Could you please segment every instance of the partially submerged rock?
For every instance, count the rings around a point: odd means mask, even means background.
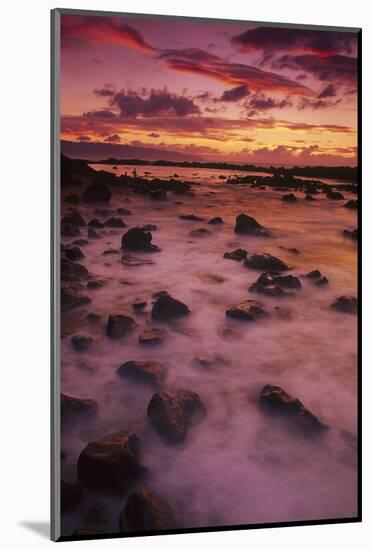
[[[151,315],[153,319],[161,321],[165,321],[181,317],[186,315],[190,313],[188,306],[166,293],[159,296],[156,300],[152,308]]]
[[[68,213],[63,216],[60,223],[63,224],[71,224],[76,226],[81,227],[86,225],[86,222],[78,211],[74,210],[74,211]]]
[[[243,249],[238,248],[231,252],[225,252],[223,257],[227,259],[229,259],[237,261],[241,261],[246,259],[247,255],[247,251]]]
[[[187,214],[185,215],[181,215],[180,214],[179,219],[189,221],[204,221],[206,220],[202,217],[192,214]]]
[[[278,386],[267,385],[263,387],[260,396],[260,403],[262,410],[272,415],[285,417],[296,424],[297,427],[306,432],[312,433],[324,431],[327,427],[323,423],[319,421],[317,417],[306,408],[299,399],[294,398]]]
[[[111,217],[104,222],[105,227],[120,228],[126,227],[126,225],[121,218],[113,217]]]
[[[83,335],[75,335],[71,337],[71,343],[73,347],[76,351],[82,352],[88,350],[91,346],[93,342],[93,340],[91,337]]]
[[[120,431],[108,435],[99,440],[91,442],[82,450],[78,459],[77,466],[79,478],[83,485],[97,489],[113,491],[119,493],[129,488],[133,482],[139,479],[143,474],[145,469],[140,462],[140,441],[135,433],[126,431]]]
[[[134,256],[130,254],[126,253],[124,253],[121,258],[121,261],[123,265],[130,267],[135,267],[145,265],[149,265],[154,263],[151,259]]]
[[[329,191],[326,196],[327,196],[327,198],[334,200],[343,200],[344,198],[343,194],[337,191]]]
[[[112,195],[111,190],[106,185],[97,183],[93,183],[87,187],[82,195],[82,201],[88,203],[101,202],[110,202]]]
[[[247,321],[255,321],[259,319],[268,315],[266,311],[262,302],[255,300],[247,300],[240,303],[227,310],[226,313],[227,316],[232,318],[239,319]]]
[[[75,505],[80,501],[81,497],[81,488],[72,482],[61,479],[60,496],[60,504],[61,512],[64,513],[69,511],[74,508]]]
[[[121,377],[133,379],[137,381],[151,384],[157,386],[163,382],[167,373],[167,369],[161,362],[154,360],[132,360],[124,363],[117,369],[117,374]]]
[[[61,281],[80,281],[88,279],[90,276],[87,268],[83,265],[76,262],[71,261],[66,258],[61,258]]]
[[[297,197],[292,193],[288,193],[290,194],[283,195],[281,200],[284,202],[291,202],[289,203],[297,202]]]
[[[253,283],[248,289],[253,292],[258,292],[271,297],[293,296],[293,293],[289,293],[282,289],[301,289],[301,284],[299,278],[292,275],[288,275],[286,276],[278,274],[265,272],[261,274],[255,283]]]
[[[120,338],[130,333],[134,330],[137,325],[134,319],[128,316],[117,314],[115,315],[109,315],[106,331],[107,336],[112,339]]]
[[[61,409],[61,415],[62,419],[75,415],[88,414],[96,413],[98,409],[98,404],[96,400],[92,399],[82,399],[73,397],[63,393],[61,393],[60,401]]]
[[[254,254],[250,256],[244,261],[244,265],[249,268],[263,271],[274,272],[279,272],[286,271],[291,269],[287,264],[280,259],[267,253],[261,254]]]
[[[62,223],[60,232],[62,237],[76,237],[80,235],[81,233],[79,227],[73,224],[67,223]]]
[[[99,234],[93,228],[89,227],[88,230],[88,238],[92,239],[96,239],[100,238]]]
[[[240,234],[247,234],[257,236],[269,236],[270,232],[256,220],[252,217],[244,213],[239,214],[236,219],[235,229],[235,233]]]
[[[344,207],[349,209],[356,210],[357,210],[358,206],[358,200],[348,200],[344,205]]]
[[[343,232],[343,234],[344,236],[353,240],[358,240],[358,229],[356,228],[353,230],[349,230],[345,229]]]
[[[318,279],[322,277],[322,275],[320,271],[318,270],[312,270],[312,271],[306,274],[305,276],[310,279]]]
[[[340,312],[353,314],[357,314],[358,306],[358,301],[355,297],[342,295],[344,296],[339,297],[331,306],[334,309]]]
[[[189,429],[193,422],[206,414],[206,409],[197,393],[187,390],[180,389],[175,394],[161,393],[155,393],[151,399],[147,409],[147,413],[158,433],[166,440],[170,443],[180,443],[184,441]]]
[[[88,224],[89,227],[97,228],[100,229],[104,227],[104,224],[101,222],[96,218],[90,220]]]
[[[64,312],[89,304],[92,300],[87,296],[85,296],[78,293],[67,287],[61,287],[61,311]]]
[[[208,221],[208,224],[215,225],[223,224],[224,222],[222,218],[218,216],[216,217],[214,217]]]
[[[105,279],[98,277],[96,277],[87,282],[87,288],[94,289],[102,288],[105,284],[106,283]]]
[[[119,527],[120,531],[129,532],[158,531],[179,528],[179,524],[168,502],[162,497],[152,492],[146,488],[142,488],[131,494],[128,499],[125,506],[120,513],[119,522]]]
[[[163,330],[159,329],[146,329],[140,334],[139,338],[139,342],[142,344],[153,345],[157,344],[161,344],[165,339],[167,333]]]
[[[211,233],[208,229],[204,228],[200,228],[190,231],[189,235],[197,238],[211,235]]]
[[[159,247],[152,244],[152,236],[151,232],[144,231],[141,227],[135,227],[128,230],[129,231],[123,235],[121,243],[121,247],[124,249],[141,251],[152,252],[160,251]]]
[[[64,246],[61,250],[62,255],[71,261],[77,261],[84,258],[85,257],[83,253],[79,247],[78,246],[74,246],[68,245],[70,246]]]

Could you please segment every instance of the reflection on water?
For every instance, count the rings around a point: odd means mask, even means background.
[[[98,418],[70,426],[62,433],[62,445],[67,454],[63,464],[63,477],[76,480],[76,462],[79,452],[86,443],[116,430],[127,429],[135,431],[142,440],[143,463],[150,469],[146,484],[169,500],[187,527],[351,517],[356,514],[356,480],[355,447],[357,408],[356,318],[332,311],[329,306],[341,294],[356,294],[356,244],[342,236],[343,229],[356,226],[356,213],[342,207],[344,201],[330,201],[321,194],[316,202],[305,202],[303,193],[297,192],[297,204],[282,204],[280,191],[227,185],[217,170],[136,166],[138,176],[151,171],[151,176],[163,178],[176,173],[183,179],[196,182],[194,197],[168,195],[168,201],[156,202],[119,186],[114,189],[110,208],[131,208],[133,215],[123,217],[129,227],[151,223],[159,228],[153,232],[153,242],[161,248],[161,253],[151,255],[152,265],[126,267],[120,261],[120,256],[102,256],[106,248],[119,249],[124,228],[98,230],[102,236],[82,248],[86,258],[81,261],[93,274],[107,279],[104,288],[83,290],[92,300],[91,305],[64,315],[63,323],[66,334],[86,334],[94,338],[93,350],[79,354],[72,349],[68,336],[62,339],[62,391],[77,397],[95,398],[99,403]],[[185,444],[174,447],[162,442],[147,421],[146,408],[154,390],[119,378],[115,369],[126,360],[158,359],[170,368],[163,390],[187,388],[199,393],[208,410],[207,418],[191,430]],[[267,309],[272,312],[277,305],[290,308],[292,321],[271,317],[255,324],[243,323],[226,318],[225,309],[248,298],[257,298],[247,290],[260,273],[245,268],[241,263],[223,259],[223,252],[241,247],[250,252],[270,252],[293,266],[292,274],[300,275],[317,268],[330,280],[329,286],[319,288],[302,278],[303,287],[295,298],[281,299],[261,297]],[[323,437],[313,440],[288,433],[281,425],[262,415],[258,405],[258,395],[264,384],[278,384],[299,398],[331,428]],[[166,325],[167,337],[162,346],[142,347],[137,338],[144,327],[152,325],[150,314],[152,293],[164,289],[188,305],[192,312],[187,318]],[[83,517],[87,509],[98,502],[105,506],[108,517],[103,529],[110,533],[118,529],[118,514],[125,500],[88,492],[78,509],[64,518],[63,528],[66,535],[85,525]],[[116,341],[105,338],[105,325],[109,313],[121,313],[133,316],[140,327],[131,335]],[[257,238],[234,234],[235,216],[245,211],[272,231],[272,238]],[[225,224],[215,226],[181,220],[178,215],[191,213],[207,219],[221,215]],[[144,313],[135,313],[130,305],[137,299],[149,302]],[[190,236],[190,230],[206,227],[213,234],[200,238]],[[87,221],[95,217],[93,206],[83,206],[78,209]],[[86,316],[90,311],[102,316],[96,324],[87,323]],[[132,172],[133,166],[118,166],[117,173]],[[205,367],[194,361],[201,356],[211,362]],[[298,248],[301,254],[291,254],[280,247]],[[354,197],[345,192],[346,200]],[[82,228],[83,238],[88,229]]]

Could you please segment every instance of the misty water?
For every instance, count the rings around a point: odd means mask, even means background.
[[[147,478],[140,482],[168,500],[185,528],[353,517],[357,511],[357,476],[356,453],[357,419],[357,317],[332,310],[330,306],[340,295],[357,295],[357,244],[342,235],[343,230],[356,227],[356,213],[343,207],[345,201],[332,201],[321,193],[314,202],[304,201],[305,194],[297,191],[298,203],[282,203],[282,191],[230,185],[218,177],[227,171],[203,169],[136,166],[137,175],[166,178],[178,173],[179,179],[194,182],[194,197],[168,194],[168,201],[153,201],[122,186],[112,187],[113,196],[108,208],[129,208],[133,215],[123,217],[127,228],[96,230],[102,236],[82,248],[85,258],[81,261],[93,275],[106,279],[103,288],[83,290],[93,300],[88,305],[62,315],[62,391],[77,398],[95,398],[100,405],[97,416],[64,425],[62,432],[62,478],[77,481],[76,461],[85,444],[119,430],[132,430],[141,438],[141,462],[149,468]],[[198,392],[207,409],[206,418],[191,428],[184,443],[174,446],[163,441],[150,423],[145,411],[155,389],[117,376],[116,369],[127,360],[156,359],[168,367],[168,375],[161,390],[171,392],[181,387]],[[301,275],[318,268],[329,280],[328,286],[316,287],[309,279],[301,278],[302,287],[293,298],[269,298],[247,290],[261,273],[244,267],[242,263],[222,258],[224,253],[240,247],[250,253],[269,252],[292,266],[292,275]],[[302,402],[331,429],[313,439],[291,431],[278,419],[264,415],[259,406],[259,393],[265,384],[279,385]],[[118,530],[118,516],[127,498],[84,490],[84,498],[73,511],[63,516],[63,534],[71,534],[79,528],[92,526],[84,517],[92,506],[103,505],[106,523],[98,527],[109,534]],[[121,237],[129,228],[151,223],[159,228],[152,232],[153,242],[161,248],[161,253],[133,253],[151,260],[151,265],[128,267],[120,263],[121,253],[107,257],[101,253],[110,247],[120,251]],[[164,290],[190,307],[191,315],[170,323],[152,322],[150,313],[153,293]],[[260,299],[272,315],[253,324],[226,318],[225,310],[247,299]],[[105,336],[108,314],[119,313],[133,317],[139,325],[131,335],[114,341]],[[272,231],[268,239],[234,234],[235,217],[243,211]],[[144,328],[154,326],[168,331],[164,343],[154,346],[139,344],[138,337]],[[69,338],[74,334],[90,335],[94,340],[91,350],[81,353],[74,351]],[[95,215],[95,204],[76,207],[86,220],[109,218]],[[183,213],[205,217],[205,222],[192,222],[178,219]],[[145,312],[134,312],[131,304],[138,299],[148,302]],[[203,227],[211,231],[211,235],[192,237],[190,231]],[[275,314],[275,306],[290,310],[290,319],[281,318]],[[208,225],[206,221],[215,216],[223,217],[223,225]],[[134,166],[119,166],[113,173],[132,173]],[[102,316],[97,323],[88,323],[88,312]],[[75,208],[63,203],[62,214]],[[293,254],[284,249],[296,247],[301,253]],[[87,238],[87,227],[81,227],[82,238]],[[206,365],[196,361],[197,356],[207,360]],[[95,167],[112,171],[111,165]],[[64,245],[76,238],[62,238]],[[344,192],[345,200],[355,196]]]

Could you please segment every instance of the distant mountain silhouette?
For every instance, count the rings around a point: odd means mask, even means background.
[[[118,159],[140,159],[150,161],[166,160],[175,162],[180,161],[203,161],[202,157],[175,151],[133,146],[124,144],[116,144],[97,142],[74,142],[65,140],[61,140],[61,152],[69,157],[82,159],[97,160],[110,157],[114,157]]]

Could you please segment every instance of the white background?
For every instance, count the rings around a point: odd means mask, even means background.
[[[371,58],[369,1],[361,0],[347,2],[319,0],[302,1],[268,0],[251,2],[234,0],[219,3],[210,0],[146,1],[124,2],[116,0],[71,0],[57,4],[48,0],[5,0],[1,9],[1,123],[0,132],[2,160],[0,190],[1,279],[0,322],[1,327],[0,398],[0,471],[1,543],[3,548],[36,549],[54,544],[48,540],[49,500],[49,329],[49,188],[50,184],[49,169],[49,9],[59,7],[197,16],[252,20],[362,27],[364,59],[363,115],[364,125],[370,124],[370,76]],[[176,544],[179,549],[200,548],[209,545],[218,548],[273,548],[277,550],[295,546],[301,550],[317,548],[369,548],[371,539],[370,516],[370,425],[370,337],[369,333],[370,289],[370,255],[368,248],[370,233],[370,142],[368,132],[364,136],[364,166],[363,189],[364,211],[364,402],[364,524],[269,529],[236,532],[68,543],[80,548],[117,547],[124,545],[131,550],[166,550]]]

